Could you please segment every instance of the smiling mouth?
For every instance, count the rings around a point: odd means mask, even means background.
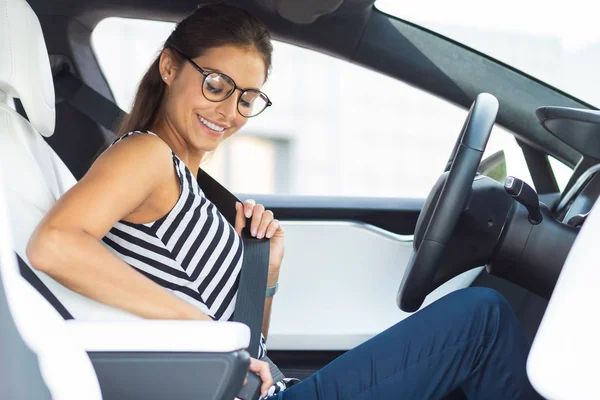
[[[226,128],[215,124],[209,121],[202,117],[203,116],[198,115],[199,120],[206,126],[212,130],[218,133],[222,133]]]

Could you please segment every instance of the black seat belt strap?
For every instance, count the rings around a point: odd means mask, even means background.
[[[248,325],[251,333],[250,344],[248,351],[252,357],[258,358],[265,303],[265,294],[267,287],[267,278],[269,271],[269,241],[265,239],[260,240],[250,236],[250,219],[246,219],[246,227],[242,231],[242,240],[244,244],[244,259],[239,279],[238,294],[233,315],[234,320]],[[198,168],[198,184],[206,196],[219,210],[231,225],[235,227],[235,202],[240,200],[203,170]],[[261,359],[269,364],[274,383],[286,377],[266,355]]]
[[[264,312],[265,295],[268,272],[268,262],[270,247],[270,243],[267,239],[258,240],[249,234],[250,219],[246,219],[246,227],[242,232],[242,238],[244,245],[244,258],[239,280],[238,295],[234,312],[234,320],[248,325],[251,331],[251,340],[248,350],[252,357],[258,357]],[[199,168],[197,181],[206,196],[219,210],[231,225],[235,226],[236,209],[235,204],[239,199],[203,170]],[[273,381],[277,382],[285,378],[281,370],[266,356],[261,359],[269,364]]]
[[[31,269],[18,254],[15,252],[20,272],[23,278],[41,294],[59,313],[65,320],[73,319],[73,317],[70,313],[42,281]]]
[[[100,94],[73,75],[65,68],[54,77],[54,83],[56,98],[56,102],[65,101],[71,106],[80,112],[110,131],[114,131],[125,114],[117,105]]]
[[[248,350],[252,357],[258,358],[264,309],[266,285],[268,273],[269,241],[265,239],[260,240],[251,236],[249,232],[250,220],[246,220],[246,227],[242,232],[242,239],[244,246],[244,257],[241,272],[239,278],[239,288],[234,313],[234,320],[248,325],[251,331],[251,340]],[[204,171],[199,168],[197,180],[200,187],[207,197],[219,210],[232,226],[235,226],[235,220],[236,214],[235,203],[239,201],[236,196],[231,193]]]

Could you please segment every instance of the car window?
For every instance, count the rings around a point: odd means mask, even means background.
[[[567,184],[573,173],[573,169],[557,159],[551,156],[547,156],[552,170],[556,181],[558,185],[561,192],[564,190]]]
[[[479,51],[537,78],[590,104],[600,105],[600,80],[596,79],[600,57],[600,31],[597,27],[597,14],[594,7],[595,3],[588,0],[571,0],[565,4],[554,3],[547,0],[503,0],[491,8],[489,2],[477,0],[456,0],[445,2],[430,0],[411,2],[409,7],[405,2],[394,0],[376,0],[375,5],[378,9],[396,17],[417,24]]]
[[[430,94],[378,73],[320,53],[275,41],[272,73],[263,89],[274,104],[258,117],[250,119],[243,129],[221,145],[204,165],[205,169],[233,192],[272,194],[425,198],[442,171],[465,119],[467,111]],[[93,32],[92,43],[98,61],[120,107],[128,111],[138,82],[175,25],[169,23],[129,19],[111,18],[101,22]],[[532,183],[522,152],[511,133],[499,127],[495,127],[484,158],[503,149],[508,173]]]
[[[490,177],[503,184],[507,176],[514,176],[526,182],[535,189],[535,187],[522,151],[515,138],[509,131],[496,126],[493,131],[485,150],[479,172]],[[486,166],[487,162],[491,160],[497,156],[499,157],[490,165]]]

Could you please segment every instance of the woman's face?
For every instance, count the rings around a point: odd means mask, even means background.
[[[186,141],[188,146],[199,152],[209,152],[215,149],[218,144],[235,133],[246,124],[247,119],[238,113],[238,101],[242,93],[238,89],[228,98],[220,102],[213,102],[206,99],[203,93],[203,76],[188,60],[183,60],[178,69],[168,60],[161,60],[161,74],[168,87],[165,107],[167,122]],[[228,45],[207,50],[202,56],[192,59],[195,63],[203,69],[210,72],[220,72],[230,77],[239,89],[260,89],[264,83],[265,77],[265,65],[260,55],[255,49],[242,48]]]

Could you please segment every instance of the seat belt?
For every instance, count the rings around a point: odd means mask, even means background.
[[[238,293],[234,313],[234,320],[249,325],[251,332],[249,351],[252,357],[258,358],[264,310],[265,296],[268,272],[269,250],[269,240],[265,239],[260,240],[252,237],[249,231],[251,219],[246,219],[246,226],[242,231],[242,239],[244,247],[244,258],[238,282]],[[197,175],[197,182],[207,198],[212,202],[231,225],[235,227],[236,212],[235,203],[241,201],[207,173],[200,168]]]
[[[114,132],[126,114],[114,103],[100,94],[73,75],[67,68],[64,68],[54,76],[55,104],[59,104],[65,102],[81,113],[108,130]],[[26,113],[20,99],[15,98],[15,107],[17,112],[23,117],[28,120]]]
[[[64,101],[77,110],[110,131],[114,132],[123,118],[126,114],[114,103],[100,94],[69,72],[68,68],[63,68],[60,72],[53,77],[57,104]]]
[[[24,261],[15,250],[15,256],[17,260],[21,276],[43,296],[59,313],[65,320],[75,319],[70,313],[42,281]]]
[[[242,240],[244,244],[244,257],[239,280],[238,293],[234,313],[233,320],[244,323],[249,326],[251,333],[251,338],[248,350],[252,357],[258,358],[264,310],[265,296],[268,273],[268,263],[270,251],[270,242],[266,239],[259,240],[251,236],[249,231],[251,219],[246,219],[246,226],[242,231]],[[207,198],[212,202],[231,225],[235,227],[236,212],[235,203],[241,201],[207,173],[200,168],[197,175],[197,182]],[[278,382],[286,377],[266,355],[261,359],[269,364],[273,381]]]

